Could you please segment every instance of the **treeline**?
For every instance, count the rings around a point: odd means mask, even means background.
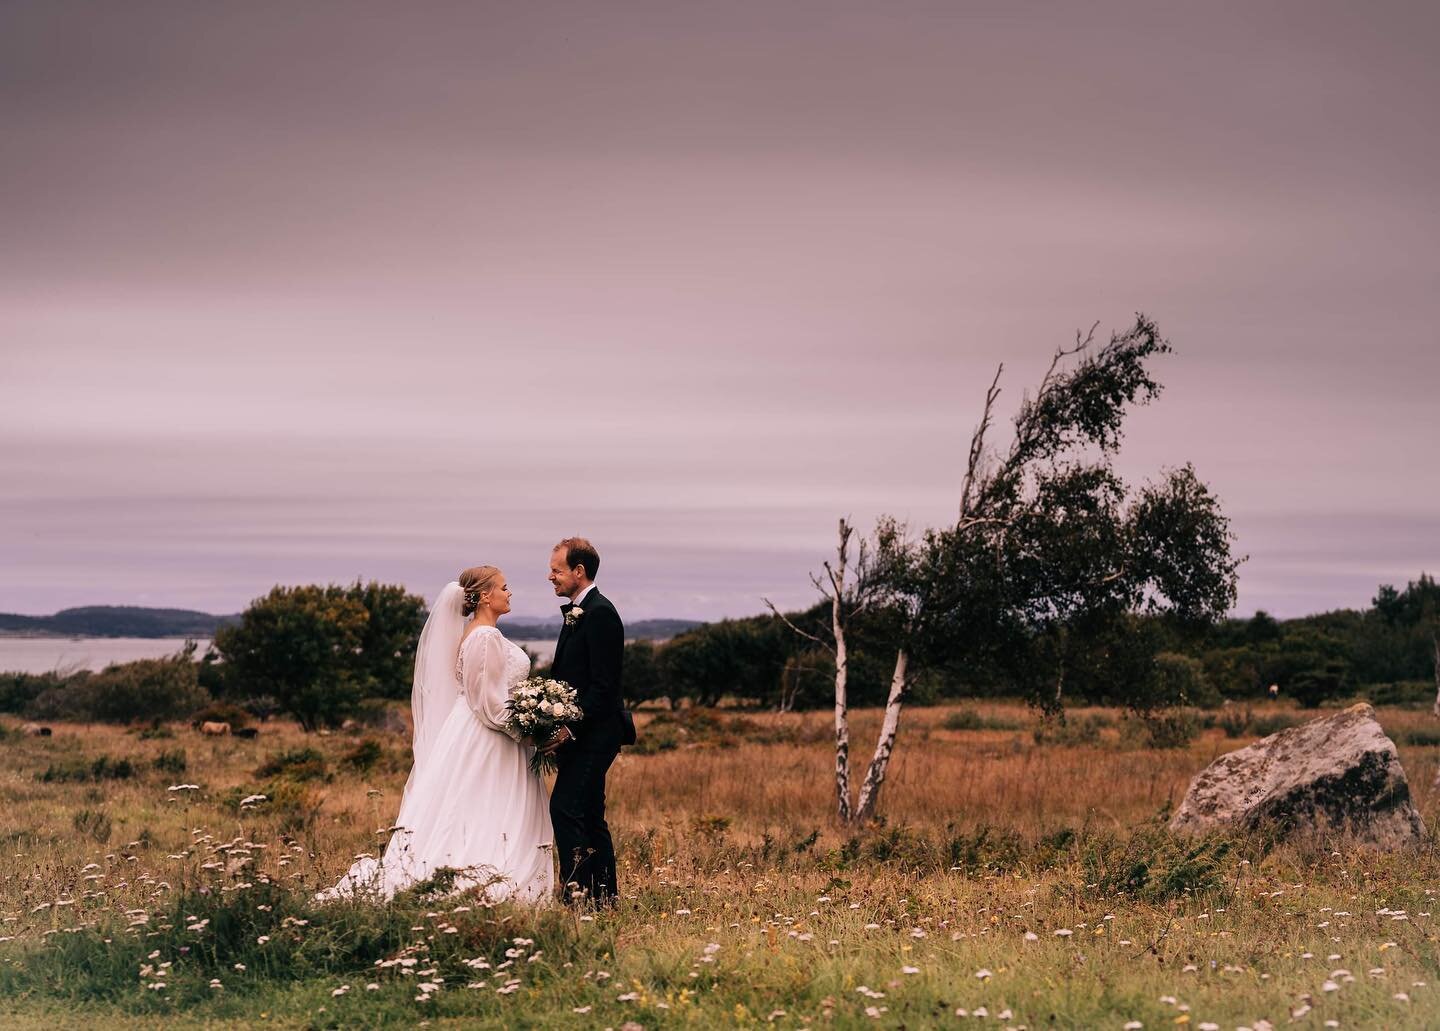
[[[1248,619],[1230,619],[1213,626],[1193,626],[1165,617],[1128,615],[1039,633],[998,625],[977,641],[956,640],[943,661],[926,670],[912,687],[911,700],[920,704],[953,698],[1004,696],[1043,699],[1053,691],[1067,704],[1111,704],[1143,709],[1173,704],[1216,705],[1227,699],[1263,698],[1274,684],[1280,693],[1307,707],[1359,693],[1385,705],[1434,699],[1440,612],[1440,586],[1424,573],[1401,590],[1384,584],[1366,611],[1344,610],[1281,621],[1261,612]],[[628,698],[712,705],[726,698],[782,710],[822,707],[832,703],[834,658],[772,615],[710,623],[658,645],[637,641],[626,652],[625,684]],[[848,684],[852,705],[884,704],[892,669],[889,618],[884,611],[855,619],[849,638]],[[797,629],[823,639],[830,607],[824,604],[787,616]]]
[[[1271,686],[1308,707],[1360,693],[1382,704],[1417,703],[1434,698],[1440,614],[1440,585],[1424,574],[1401,589],[1383,585],[1366,611],[1345,610],[1281,621],[1262,613],[1208,627],[1190,627],[1167,618],[1132,615],[1041,634],[997,626],[974,640],[960,640],[912,684],[910,698],[920,704],[960,698],[1008,696],[1037,700],[1055,691],[1066,704],[1114,704],[1140,709],[1177,704],[1215,706],[1224,700],[1264,697]],[[286,712],[311,729],[340,723],[375,699],[408,699],[414,653],[426,614],[424,600],[395,585],[357,582],[347,586],[278,587],[250,606],[234,625],[218,629],[212,649],[199,656],[193,644],[173,657],[113,665],[98,673],[0,674],[0,711],[32,718],[124,722],[184,719],[219,702],[261,717]],[[631,703],[712,706],[725,702],[787,710],[826,707],[833,702],[834,656],[796,630],[823,640],[830,609],[824,604],[785,617],[759,616],[700,625],[664,642],[632,641],[625,651],[625,692]],[[848,637],[848,686],[851,705],[883,705],[892,669],[893,615],[881,609],[853,620]]]

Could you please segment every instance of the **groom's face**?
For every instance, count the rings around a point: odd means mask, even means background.
[[[563,549],[557,549],[551,554],[549,579],[557,597],[571,597],[579,585],[579,578],[575,569],[567,568],[568,553]]]

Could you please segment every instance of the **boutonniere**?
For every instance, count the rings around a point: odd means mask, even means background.
[[[584,613],[584,609],[578,606],[573,606],[564,616],[564,625],[568,627],[573,627]]]

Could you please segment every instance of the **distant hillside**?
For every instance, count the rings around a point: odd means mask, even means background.
[[[69,636],[158,638],[181,637],[207,638],[213,636],[217,627],[238,621],[237,615],[217,615],[191,610],[150,608],[127,606],[88,606],[63,610],[51,616],[32,616],[0,613],[0,633],[15,634],[49,634]]]

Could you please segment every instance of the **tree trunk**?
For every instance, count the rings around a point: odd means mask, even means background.
[[[1434,647],[1434,673],[1437,693],[1434,708],[1435,715],[1440,716],[1440,633],[1432,629],[1432,643]]]
[[[868,768],[861,790],[854,818],[856,822],[863,822],[873,816],[898,731],[899,720],[907,683],[908,651],[902,647],[897,654],[890,690],[876,749]]]
[[[847,654],[841,607],[840,593],[837,589],[832,600],[832,625],[835,647],[835,768],[837,803],[837,815],[843,824],[851,821],[849,774],[849,752],[847,678]],[[842,552],[841,571],[842,578],[844,569]]]

